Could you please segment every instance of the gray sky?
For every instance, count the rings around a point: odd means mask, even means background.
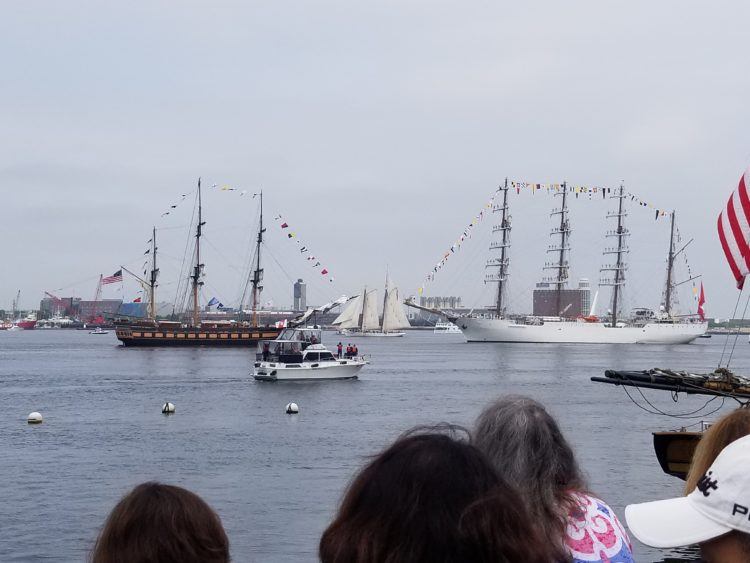
[[[0,307],[7,307],[20,287],[23,307],[36,306],[45,289],[91,298],[98,273],[112,274],[122,262],[136,267],[153,224],[175,227],[164,233],[163,299],[169,299],[179,267],[190,210],[185,205],[163,220],[159,215],[203,176],[207,183],[265,190],[268,215],[283,213],[309,247],[325,259],[336,283],[324,283],[275,225],[269,226],[269,249],[284,269],[268,262],[265,299],[280,305],[291,303],[291,278],[313,279],[308,293],[315,302],[383,283],[386,266],[404,293],[411,294],[503,179],[615,186],[623,179],[628,189],[663,209],[677,208],[682,234],[696,239],[688,249],[693,270],[704,273],[709,314],[729,315],[737,297],[716,236],[716,217],[750,160],[746,23],[750,7],[738,2],[715,5],[692,1],[535,3],[431,2],[135,2],[116,6],[72,1],[26,2],[5,6],[0,24],[0,51],[3,55],[0,95],[0,254]],[[256,211],[253,200],[215,191],[207,195],[206,296],[232,301],[241,286],[238,273]],[[552,197],[513,194],[513,309],[530,310],[530,289],[541,276]],[[658,305],[668,233],[666,220],[655,222],[646,210],[631,210],[631,304]],[[490,297],[482,282],[489,220],[440,273],[428,293],[462,295],[468,305],[484,305]],[[572,202],[574,275],[598,280],[606,206],[599,202]],[[129,282],[123,297],[134,298],[136,287]],[[112,286],[104,296],[119,295]]]

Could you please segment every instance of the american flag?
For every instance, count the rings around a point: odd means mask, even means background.
[[[718,220],[718,231],[720,241],[731,270],[735,278],[738,289],[743,289],[745,277],[750,271],[750,192],[748,188],[750,184],[750,167],[740,179],[738,188],[732,194],[725,209],[720,214]]]
[[[103,285],[115,283],[122,282],[123,277],[121,268],[120,270],[116,271],[113,275],[102,278],[102,283]]]

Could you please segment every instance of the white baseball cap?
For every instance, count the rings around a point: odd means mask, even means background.
[[[687,496],[664,500],[630,505],[625,508],[625,515],[628,526],[633,535],[646,545],[659,548],[669,548],[701,543],[735,530],[750,534],[750,436],[746,436],[731,443],[723,449],[709,469],[699,482],[695,490]]]

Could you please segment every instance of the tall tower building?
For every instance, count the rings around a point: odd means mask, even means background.
[[[293,303],[293,307],[295,311],[305,311],[307,307],[306,300],[306,285],[302,279],[298,279],[294,284],[293,296],[294,298]]]

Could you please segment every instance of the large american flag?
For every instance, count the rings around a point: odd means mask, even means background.
[[[750,272],[750,190],[750,167],[740,179],[738,188],[733,192],[725,208],[718,217],[718,230],[720,241],[731,270],[735,278],[738,289],[742,290],[746,275]]]
[[[116,271],[113,275],[102,278],[102,283],[103,285],[121,282],[123,278],[122,269]]]

